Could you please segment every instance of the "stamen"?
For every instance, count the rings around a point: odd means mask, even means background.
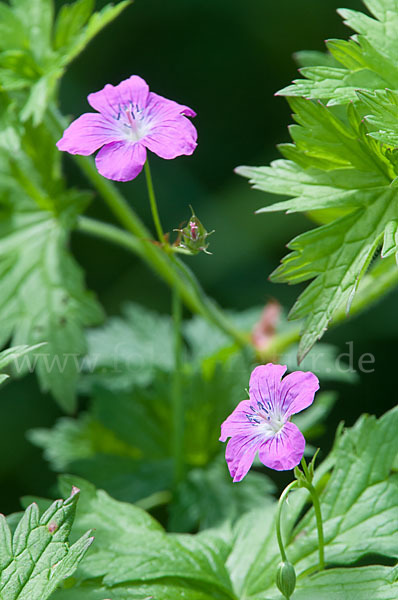
[[[254,416],[252,415],[246,414],[246,416],[251,424],[254,425],[258,425],[260,424],[260,420]]]
[[[127,109],[125,112],[131,128],[134,129],[136,128],[135,119],[135,117],[133,111]]]

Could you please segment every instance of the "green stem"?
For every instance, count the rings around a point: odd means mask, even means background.
[[[234,326],[218,307],[218,306],[207,297],[192,273],[184,264],[173,256],[169,256],[158,246],[149,241],[140,239],[128,232],[124,231],[113,225],[107,224],[85,216],[79,216],[77,223],[77,230],[101,239],[117,244],[139,256],[149,266],[172,288],[176,287],[186,306],[194,313],[199,314],[217,326],[240,346],[245,346],[248,342],[248,337]]]
[[[284,489],[279,499],[276,520],[276,532],[278,544],[280,551],[282,562],[286,562],[287,558],[284,546],[281,530],[281,515],[284,502],[287,497],[289,493],[292,489],[297,487],[297,481],[293,481]]]
[[[182,389],[182,308],[181,298],[178,290],[174,287],[172,297],[172,310],[174,337],[174,355],[175,361],[173,377],[172,396],[173,422],[173,439],[174,475],[174,481],[176,485],[182,480],[184,472],[184,431],[185,419]]]
[[[153,184],[149,163],[148,159],[147,159],[144,166],[146,180],[151,210],[154,223],[158,238],[160,243],[164,245],[164,234],[159,215]]]
[[[315,488],[312,484],[310,475],[304,456],[301,461],[301,465],[307,481],[303,482],[305,486],[308,490],[310,492],[314,508],[316,519],[318,538],[319,562],[319,569],[323,570],[325,565],[324,556],[324,541],[323,526],[321,510],[318,494]]]

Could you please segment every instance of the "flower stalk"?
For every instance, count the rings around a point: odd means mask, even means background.
[[[284,545],[283,540],[281,529],[281,515],[283,506],[286,499],[290,491],[298,486],[296,479],[288,485],[283,491],[280,497],[278,502],[278,506],[276,518],[276,532],[278,544],[281,556],[282,562],[287,562],[287,557]]]
[[[159,241],[162,246],[165,241],[164,234],[160,219],[154,188],[148,159],[147,159],[144,166],[146,180],[151,209],[153,220]]]
[[[276,520],[276,532],[278,544],[281,556],[281,562],[277,571],[276,582],[278,588],[287,600],[289,600],[294,591],[296,582],[296,578],[294,566],[288,561],[284,545],[281,529],[281,514],[284,503],[287,498],[290,491],[298,487],[298,482],[295,480],[288,485],[283,491],[279,499]]]
[[[323,570],[325,566],[324,553],[324,538],[322,517],[320,504],[318,494],[312,483],[313,476],[307,465],[304,456],[301,460],[301,465],[303,470],[304,476],[299,478],[299,485],[305,487],[309,492],[311,496],[315,513],[318,537],[319,565],[319,570]]]

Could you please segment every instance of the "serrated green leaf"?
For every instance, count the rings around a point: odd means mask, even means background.
[[[290,318],[306,318],[299,350],[299,360],[303,359],[316,341],[322,336],[335,312],[344,307],[348,310],[358,284],[381,243],[387,224],[398,217],[396,205],[397,188],[390,186],[396,175],[397,166],[389,150],[367,136],[367,131],[354,107],[350,105],[346,123],[337,118],[331,109],[313,101],[294,100],[292,104],[298,124],[290,129],[295,144],[282,146],[282,151],[291,161],[276,160],[270,167],[240,167],[237,172],[249,178],[256,188],[280,194],[294,196],[294,198],[265,208],[260,211],[286,210],[290,212],[312,210],[333,211],[331,222],[298,236],[287,246],[292,250],[272,276],[273,281],[296,283],[314,279],[296,302],[290,314]]]
[[[82,383],[82,388],[87,391],[99,383],[104,387],[120,391],[128,389],[133,385],[143,386],[151,381],[158,370],[169,372],[173,369],[174,363],[172,324],[170,317],[166,315],[160,315],[135,303],[129,303],[124,306],[122,317],[111,317],[102,328],[87,331],[88,351],[86,363],[86,376]]]
[[[46,600],[56,589],[63,579],[72,575],[93,540],[88,531],[70,547],[68,540],[75,515],[76,505],[80,493],[75,489],[66,501],[56,500],[40,518],[38,506],[34,504],[27,508],[18,524],[12,537],[4,516],[0,514],[0,593],[2,600]]]
[[[73,410],[76,398],[76,385],[81,367],[81,358],[87,348],[83,327],[100,323],[103,317],[102,310],[92,293],[86,291],[82,272],[68,250],[70,234],[79,212],[87,206],[88,194],[66,189],[60,174],[60,158],[52,136],[44,126],[34,127],[30,124],[24,126],[15,119],[15,104],[5,102],[4,118],[8,117],[9,127],[4,129],[0,126],[0,173],[7,185],[7,193],[2,194],[0,212],[0,320],[1,326],[0,345],[4,345],[10,337],[16,345],[46,342],[47,346],[31,356],[27,355],[16,359],[14,372],[18,374],[36,370],[43,389],[51,391],[65,410]]]
[[[381,255],[384,259],[394,253],[398,252],[398,221],[390,221],[387,225],[385,229],[383,246],[381,251]]]
[[[292,84],[279,91],[278,95],[299,96],[327,101],[329,105],[343,104],[351,100],[356,100],[356,91],[362,88],[368,90],[381,90],[388,86],[394,89],[398,88],[398,70],[396,66],[396,58],[398,54],[398,45],[396,32],[398,25],[398,11],[396,5],[390,6],[388,1],[384,0],[379,2],[364,2],[376,18],[372,18],[358,11],[342,9],[337,12],[345,19],[345,23],[360,35],[353,35],[349,41],[336,40],[332,39],[326,42],[329,51],[338,65],[321,64],[316,54],[311,66],[307,59],[305,68],[299,72],[305,78],[294,80]]]
[[[369,135],[380,141],[390,145],[394,147],[398,147],[398,92],[391,90],[384,90],[386,91],[372,93],[365,91],[357,92],[358,97],[363,103],[368,111],[372,112],[365,116],[366,120],[372,127],[377,128],[377,131],[370,131]]]
[[[35,369],[43,389],[50,390],[64,409],[70,411],[74,409],[76,385],[80,368],[79,360],[86,350],[86,343],[83,328],[102,319],[102,310],[93,296],[84,289],[82,272],[67,250],[68,231],[52,215],[43,211],[16,213],[0,222],[0,319],[3,343],[10,334],[14,344],[47,342],[47,346],[35,354],[32,360],[14,361],[18,372]]]
[[[396,0],[364,0],[364,4],[376,18],[372,18],[360,12],[348,9],[341,9],[337,12],[343,17],[345,24],[358,33],[366,36],[370,43],[394,63],[397,55],[398,45],[396,34],[396,30],[398,22],[398,13]]]

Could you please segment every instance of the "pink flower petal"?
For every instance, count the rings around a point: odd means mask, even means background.
[[[149,100],[145,114],[145,120],[147,132],[142,142],[148,149],[164,159],[172,159],[181,155],[191,155],[194,151],[197,145],[197,131],[193,124],[177,110],[186,108],[174,102],[165,99],[150,92]]]
[[[315,392],[319,389],[319,380],[313,373],[309,372],[296,371],[286,376],[282,381],[280,392],[280,396],[281,406],[287,417],[297,413],[303,410],[313,403]]]
[[[138,105],[140,109],[146,107],[149,92],[149,88],[146,82],[139,76],[134,75],[115,86],[108,84],[101,90],[97,92],[89,94],[87,98],[90,105],[96,110],[105,115],[115,116],[120,108],[127,106],[132,102],[134,105]]]
[[[269,363],[268,364],[259,366],[255,368],[251,375],[249,388],[250,398],[257,402],[265,404],[269,401],[273,407],[278,406],[279,404],[281,379],[287,368],[286,366]]]
[[[261,444],[262,439],[257,434],[250,437],[247,435],[237,435],[229,440],[226,449],[226,460],[229,470],[234,482],[240,482],[249,470],[252,464],[258,450]]]
[[[196,128],[184,116],[174,120],[175,122],[159,125],[152,129],[150,134],[145,136],[141,141],[148,149],[164,159],[172,159],[182,155],[191,155],[194,151],[197,145],[196,140]]]
[[[305,439],[297,426],[290,422],[287,422],[279,433],[262,443],[259,449],[259,460],[266,466],[275,470],[290,470],[299,464],[303,455],[305,447]]]
[[[100,174],[109,179],[117,181],[128,181],[134,179],[141,171],[146,160],[146,149],[141,143],[113,142],[103,147],[97,155],[95,160],[97,168]]]
[[[72,154],[77,154],[86,156],[91,154],[104,145],[114,141],[117,136],[112,122],[109,121],[99,114],[93,113],[85,113],[75,120],[69,126],[64,132],[63,136],[56,144],[59,150],[66,151]]]
[[[246,435],[250,435],[253,431],[254,426],[247,417],[247,414],[253,414],[250,408],[251,402],[250,400],[245,400],[240,402],[228,418],[223,423],[221,426],[221,434],[220,441],[225,442],[228,437],[241,434]]]
[[[185,105],[182,105],[172,100],[166,98],[153,92],[150,92],[149,97],[149,102],[155,104],[155,103],[162,104],[162,103],[166,105],[173,110],[179,114],[184,115],[188,117],[196,117],[196,112],[192,109]]]

